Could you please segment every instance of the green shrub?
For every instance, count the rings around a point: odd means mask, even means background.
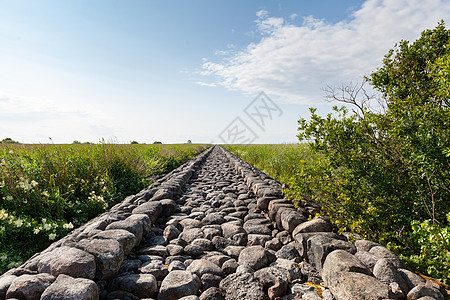
[[[450,113],[449,103],[450,95],[450,33],[441,22],[435,29],[424,31],[419,39],[412,43],[403,40],[396,49],[390,51],[385,57],[383,66],[366,79],[376,89],[382,93],[382,97],[374,109],[363,85],[350,85],[339,90],[329,89],[331,99],[342,101],[355,107],[351,114],[346,107],[334,107],[333,112],[324,117],[317,115],[315,109],[311,109],[311,118],[299,120],[299,141],[310,141],[309,145],[317,154],[321,161],[300,163],[296,174],[290,181],[291,189],[287,192],[289,197],[294,200],[303,198],[321,205],[333,221],[343,230],[350,230],[390,246],[399,253],[405,254],[412,250],[416,256],[410,260],[424,262],[421,257],[426,254],[429,270],[438,270],[444,261],[439,253],[448,253],[448,243],[436,243],[430,248],[424,248],[424,237],[436,237],[437,232],[444,232],[448,225],[446,215],[450,209]],[[443,272],[433,271],[436,276],[443,276]]]

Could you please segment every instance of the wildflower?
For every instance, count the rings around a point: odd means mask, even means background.
[[[10,195],[7,195],[4,199],[7,201],[12,201],[13,199],[14,198]]]
[[[40,232],[41,228],[39,226],[38,228],[34,228],[33,231],[34,234],[38,234]]]
[[[42,194],[43,196],[48,197],[49,197],[49,193],[47,191],[43,191]]]
[[[34,189],[37,185],[38,187],[38,182],[37,182],[34,180],[31,181],[31,185]]]
[[[47,219],[46,221],[46,218],[42,218],[42,223],[46,223]]]
[[[55,233],[51,233],[50,235],[49,233],[49,240],[54,240],[56,238],[56,234]]]
[[[3,179],[0,183],[0,188],[6,187],[5,186],[5,182]]]
[[[45,223],[43,227],[45,231],[46,230],[47,231],[51,229],[52,228],[51,224],[47,223]]]
[[[72,223],[70,222],[71,223],[64,224],[63,227],[65,229],[73,229],[73,227],[74,227]]]
[[[23,222],[20,218],[18,219],[14,222],[16,227],[21,227],[23,224]]]
[[[9,150],[8,154],[9,153],[10,154],[14,154],[14,151],[13,150]]]
[[[7,219],[9,215],[8,214],[5,209],[1,209],[0,212],[0,220],[2,220]]]

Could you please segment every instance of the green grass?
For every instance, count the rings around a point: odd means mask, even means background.
[[[136,193],[151,183],[153,179],[176,168],[208,147],[207,145],[184,144],[174,145],[129,145],[107,144],[40,145],[0,144],[0,273],[19,265],[33,254],[44,249],[53,241],[63,236],[73,228],[78,227],[120,201],[128,195]]]
[[[316,158],[316,154],[305,144],[262,144],[258,145],[223,145],[223,147],[256,167],[279,182],[287,184],[295,173],[296,167],[300,161],[306,161],[308,162]]]

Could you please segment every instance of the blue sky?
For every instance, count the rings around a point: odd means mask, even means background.
[[[223,133],[236,128],[253,133],[255,143],[296,142],[297,119],[309,116],[308,107],[317,107],[321,115],[329,112],[332,105],[324,101],[322,87],[357,81],[381,65],[383,56],[400,39],[415,40],[423,29],[435,27],[440,19],[447,20],[450,15],[450,1],[439,0],[247,1],[167,1],[67,0],[41,1],[0,0],[0,139],[7,137],[27,143],[48,143],[50,136],[55,143],[70,143],[74,140],[96,142],[102,138],[128,144],[132,139],[146,144],[157,140],[166,143],[186,142],[189,138],[192,142],[217,143],[230,142]],[[278,109],[272,116],[267,109],[263,126],[257,124],[258,118],[245,112],[258,107],[261,102],[252,102],[263,91],[269,98],[268,103]]]

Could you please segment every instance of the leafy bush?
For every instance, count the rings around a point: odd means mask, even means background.
[[[304,162],[299,165],[297,173],[290,181],[291,188],[287,193],[292,200],[303,198],[321,205],[333,221],[343,230],[350,230],[389,245],[398,252],[414,251],[418,262],[426,254],[431,270],[440,269],[445,261],[440,255],[448,252],[448,243],[435,243],[433,251],[424,248],[424,237],[431,238],[449,226],[446,215],[449,211],[450,185],[450,33],[441,22],[435,29],[424,31],[419,39],[412,43],[403,41],[385,56],[383,66],[365,79],[383,95],[378,104],[374,105],[363,85],[349,85],[340,89],[328,89],[329,98],[350,104],[355,108],[351,114],[346,107],[335,107],[327,117],[318,116],[311,108],[311,118],[299,120],[299,141],[310,141],[309,145],[321,157],[320,161]],[[441,271],[432,271],[437,276],[444,276]]]

